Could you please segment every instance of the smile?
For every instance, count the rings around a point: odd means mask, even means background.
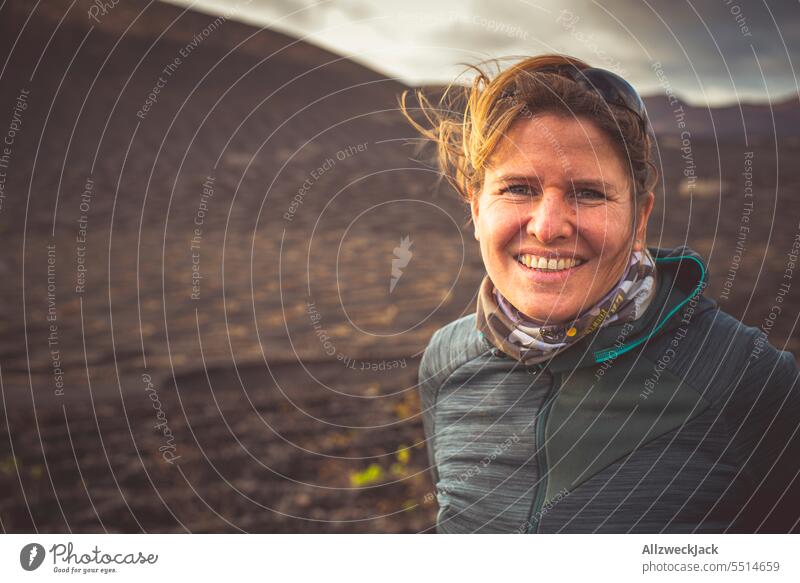
[[[529,268],[541,271],[546,271],[555,272],[568,270],[584,263],[582,260],[574,258],[560,259],[552,258],[548,259],[544,257],[534,255],[524,254],[516,257],[517,261]]]

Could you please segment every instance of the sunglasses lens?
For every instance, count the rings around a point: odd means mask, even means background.
[[[640,119],[644,129],[649,133],[653,132],[647,120],[646,109],[644,103],[636,90],[622,77],[608,70],[596,68],[581,69],[568,64],[550,66],[537,69],[537,72],[552,73],[567,77],[587,88],[596,92],[608,103],[623,106],[635,113]]]
[[[643,117],[645,113],[645,107],[643,102],[634,88],[625,80],[621,77],[609,71],[598,69],[588,69],[577,73],[589,83],[594,90],[600,93],[607,102],[623,105]]]

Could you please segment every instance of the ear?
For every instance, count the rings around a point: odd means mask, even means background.
[[[475,191],[474,189],[470,191],[470,205],[472,220],[474,228],[474,236],[476,240],[480,241],[479,228],[479,203],[480,191]]]
[[[646,233],[648,221],[654,205],[654,195],[652,191],[639,196],[638,208],[637,224],[633,248],[635,252],[644,250],[646,243]]]

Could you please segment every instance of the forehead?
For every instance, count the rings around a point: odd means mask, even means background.
[[[516,120],[499,141],[487,164],[487,176],[517,172],[537,173],[558,173],[568,175],[584,175],[603,176],[605,180],[625,182],[626,178],[623,163],[612,140],[595,123],[586,119],[547,114]]]

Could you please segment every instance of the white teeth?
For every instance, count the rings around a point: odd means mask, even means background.
[[[574,267],[583,263],[583,261],[575,258],[561,259],[549,259],[537,256],[525,254],[517,257],[517,260],[528,267],[536,269],[552,271],[558,271]]]

